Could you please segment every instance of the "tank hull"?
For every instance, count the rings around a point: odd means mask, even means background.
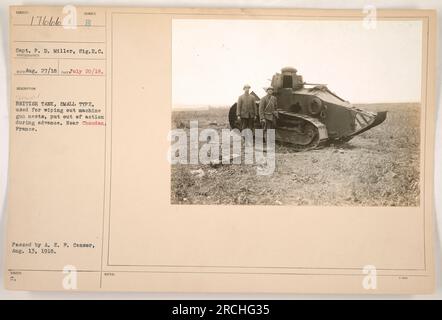
[[[372,112],[357,108],[328,89],[326,85],[315,85],[304,83],[301,76],[297,74],[297,69],[290,67],[281,68],[281,73],[276,73],[271,80],[273,93],[277,101],[275,116],[276,140],[292,144],[295,147],[307,149],[333,141],[347,141],[364,132],[381,124],[386,118],[386,112]],[[240,129],[240,124],[236,116],[236,102],[229,111],[229,121],[231,128]],[[255,122],[255,128],[260,128],[260,121],[258,117]],[[259,100],[256,106],[258,115]],[[252,92],[258,100],[258,96]]]
[[[321,87],[319,88],[315,87],[310,89],[303,88],[295,91],[289,90],[281,90],[275,95],[277,98],[277,105],[275,129],[275,137],[277,141],[290,144],[297,148],[304,149],[309,149],[324,145],[330,142],[345,142],[350,140],[354,137],[384,122],[386,118],[386,112],[371,112],[355,107],[348,102],[331,93],[327,88]],[[241,129],[240,124],[236,116],[236,103],[230,107],[229,116],[229,123],[231,128]],[[255,121],[255,128],[261,128],[259,116]],[[310,140],[305,136],[311,134],[312,128],[314,128],[314,138]],[[259,100],[256,105],[257,110],[256,114],[258,114]]]

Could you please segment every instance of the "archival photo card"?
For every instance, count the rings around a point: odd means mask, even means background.
[[[321,293],[406,294],[429,293],[434,289],[433,230],[433,200],[435,109],[436,13],[430,10],[376,10],[375,6],[358,10],[253,9],[217,9],[21,6],[10,8],[10,148],[7,219],[5,286],[12,290],[268,293]]]

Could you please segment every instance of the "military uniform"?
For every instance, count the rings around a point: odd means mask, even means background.
[[[245,93],[238,98],[237,109],[237,116],[241,118],[241,130],[248,128],[254,130],[254,123],[256,115],[256,105],[255,101],[256,101],[254,96],[250,94]]]
[[[274,129],[275,127],[275,121],[276,121],[274,113],[276,110],[277,100],[275,96],[268,94],[260,100],[259,108],[259,112],[260,120],[265,123],[264,124],[264,129]]]

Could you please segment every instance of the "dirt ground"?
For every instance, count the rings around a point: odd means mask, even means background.
[[[171,176],[171,204],[241,204],[248,205],[263,204],[267,205],[372,206],[419,206],[419,193],[420,131],[419,127],[420,104],[382,104],[364,105],[363,109],[376,111],[384,110],[388,111],[386,122],[354,138],[346,144],[331,145],[322,149],[296,152],[289,147],[276,144],[276,168],[271,176],[260,176],[256,174],[256,165],[221,165],[215,168],[209,165],[186,165],[182,164],[172,165]],[[210,128],[219,130],[229,128],[227,116],[229,108],[212,108],[208,110],[192,111],[173,111],[172,116],[172,127],[188,129],[190,120],[198,120],[199,129]]]

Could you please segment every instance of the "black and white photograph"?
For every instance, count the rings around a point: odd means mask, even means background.
[[[173,155],[179,159],[171,164],[171,204],[238,205],[355,206],[420,206],[421,129],[422,25],[421,21],[393,20],[266,20],[174,19],[172,25],[172,128],[178,132],[171,140]],[[264,165],[267,172],[259,174]],[[264,164],[256,159],[264,157]]]

